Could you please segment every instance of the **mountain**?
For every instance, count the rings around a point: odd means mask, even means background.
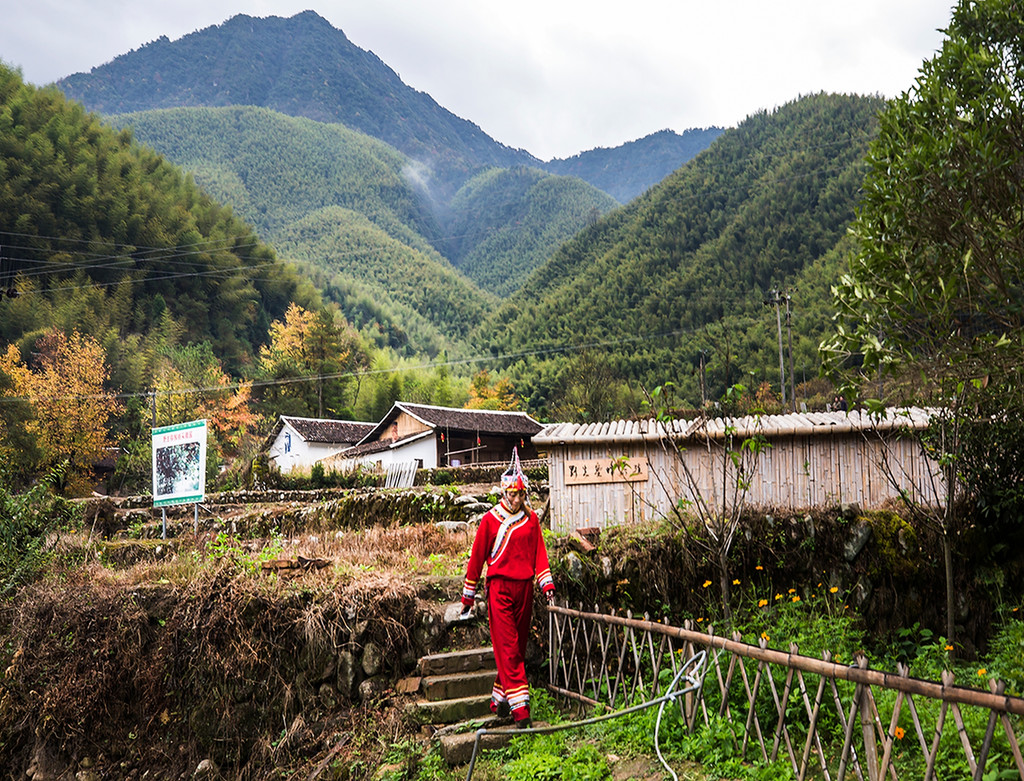
[[[202,187],[249,222],[289,260],[301,261],[318,288],[341,305],[346,317],[377,343],[412,352],[458,351],[458,345],[497,302],[495,295],[509,295],[565,241],[616,205],[613,199],[577,178],[555,176],[533,168],[487,169],[462,188],[439,221],[436,206],[424,195],[412,161],[387,144],[337,124],[326,124],[252,107],[164,109],[110,117],[110,121],[190,172]]]
[[[390,144],[414,161],[434,198],[446,203],[465,182],[483,169],[525,166],[578,177],[624,202],[655,184],[713,141],[717,129],[687,131],[681,137],[667,130],[614,149],[600,149],[544,164],[526,151],[508,147],[486,135],[480,127],[443,109],[429,95],[409,87],[379,57],[352,44],[342,32],[310,10],[288,18],[239,16],[172,41],[164,36],[88,72],[71,75],[56,83],[66,95],[103,114],[118,114],[173,107],[252,105],[328,123],[340,123]]]
[[[501,296],[510,296],[518,290],[532,271],[542,264],[559,246],[617,206],[614,199],[578,178],[552,175],[535,168],[518,167],[509,169],[490,169],[477,175],[461,188],[450,205],[450,217],[446,223],[446,239],[442,245],[453,265],[483,288]]]
[[[815,95],[748,118],[735,129],[724,131],[711,147],[650,191],[580,233],[537,270],[513,299],[505,302],[474,340],[489,345],[496,356],[532,351],[531,361],[511,360],[503,363],[533,410],[542,415],[574,386],[573,363],[583,356],[620,384],[651,388],[671,380],[690,403],[700,403],[700,382],[706,382],[707,398],[717,398],[733,383],[777,382],[776,309],[765,304],[772,289],[790,293],[796,377],[812,380],[818,372],[816,344],[830,321],[829,286],[839,273],[847,227],[852,218],[864,172],[864,157],[882,100],[849,96]]]
[[[229,203],[289,260],[300,261],[319,289],[342,305],[345,316],[377,343],[408,351],[432,354],[456,347],[496,301],[458,273],[430,244],[439,229],[408,171],[412,162],[389,145],[338,124],[326,124],[253,107],[167,109],[111,117],[111,122],[131,130],[135,137],[192,173],[198,183],[220,201]]]
[[[599,148],[581,153],[566,159],[556,159],[543,164],[544,169],[555,174],[579,177],[607,193],[621,203],[626,203],[666,177],[708,147],[723,132],[722,128],[713,127],[702,129],[690,129],[680,135],[670,130],[663,130],[612,149]]]
[[[170,107],[251,105],[324,122],[336,122],[384,141],[419,163],[443,196],[448,198],[461,183],[482,167],[540,164],[531,154],[499,144],[476,125],[449,112],[427,95],[404,84],[396,73],[373,54],[358,47],[314,11],[305,11],[290,18],[237,16],[172,42],[164,36],[86,73],[74,74],[56,82],[64,94],[103,114],[118,114]]]
[[[209,342],[226,368],[235,372],[251,364],[272,320],[282,317],[291,300],[307,305],[317,298],[231,210],[215,202],[178,168],[132,140],[131,134],[110,128],[53,89],[39,90],[23,83],[19,75],[0,64],[0,270],[3,289],[17,288],[21,295],[0,299],[0,343],[19,342],[26,351],[38,335],[52,328],[74,329],[103,341],[110,360],[120,354],[137,362],[153,359],[142,342],[158,330],[177,333],[183,342]]]

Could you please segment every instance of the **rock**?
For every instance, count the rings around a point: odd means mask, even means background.
[[[43,741],[37,741],[32,754],[26,774],[29,781],[54,781],[65,774],[66,764],[61,758],[56,750]]]
[[[840,513],[842,517],[848,520],[853,520],[862,514],[858,503],[854,502],[840,503]]]
[[[355,694],[359,668],[359,663],[353,653],[347,650],[343,650],[338,654],[337,663],[337,690],[344,696],[350,698]]]
[[[369,677],[377,675],[382,668],[383,658],[382,650],[377,643],[370,641],[364,645],[363,649],[362,664],[362,668],[365,674]]]
[[[466,532],[469,528],[469,523],[466,521],[441,521],[436,523],[433,525],[450,533],[455,532]]]
[[[570,552],[566,557],[566,562],[568,569],[569,575],[573,580],[578,581],[582,578],[583,570],[583,565],[581,560],[575,552]]]
[[[220,778],[220,774],[219,769],[213,761],[209,759],[203,759],[197,766],[193,774],[193,778],[197,781],[212,781]]]
[[[851,535],[844,547],[844,557],[847,562],[853,562],[863,549],[869,540],[872,533],[872,528],[866,519],[860,518],[851,530]]]
[[[319,687],[318,696],[320,703],[325,710],[332,711],[337,707],[337,701],[334,688],[330,684],[324,683]]]
[[[610,557],[604,555],[600,560],[603,577],[607,580],[612,578],[614,570],[613,569],[613,563]]]
[[[389,682],[386,676],[379,675],[367,679],[360,683],[358,690],[360,700],[365,703],[379,700],[387,691],[389,687]]]
[[[873,591],[873,586],[868,578],[864,577],[856,582],[850,591],[849,602],[855,610],[862,610],[870,599]]]

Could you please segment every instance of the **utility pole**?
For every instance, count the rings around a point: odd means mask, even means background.
[[[797,411],[796,405],[795,388],[795,376],[793,363],[792,331],[790,302],[792,297],[787,293],[784,298],[786,303],[786,321],[788,336],[788,352],[789,364],[790,394],[792,409],[794,413]]]
[[[703,410],[706,405],[707,400],[706,379],[706,366],[707,350],[702,347],[699,351],[700,373],[701,407]]]
[[[772,289],[769,293],[770,298],[764,300],[765,305],[774,305],[777,319],[779,357],[780,377],[781,399],[783,407],[785,407],[787,400],[784,355],[782,333],[781,306],[783,300],[780,296],[779,291]]]

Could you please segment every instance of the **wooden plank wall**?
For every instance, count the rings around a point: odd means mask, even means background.
[[[883,440],[855,432],[848,434],[779,437],[770,440],[773,445],[758,456],[757,471],[745,499],[749,505],[793,511],[854,501],[866,509],[877,508],[887,500],[898,497],[880,464],[887,457],[902,489],[924,503],[938,504],[944,497],[944,484],[933,463],[926,458],[914,438],[890,436]],[[624,445],[574,443],[549,447],[550,516],[552,529],[563,534],[586,526],[604,528],[622,523],[635,523],[665,516],[680,497],[692,500],[679,458],[672,452],[666,452],[656,443]],[[730,502],[734,477],[722,475],[724,456],[720,442],[707,443],[689,442],[683,456],[705,499],[718,505]],[[570,461],[611,459],[623,456],[648,460],[650,475],[646,482],[632,483],[620,482],[565,485],[565,464]]]

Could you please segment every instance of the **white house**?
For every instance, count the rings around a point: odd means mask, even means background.
[[[287,416],[282,416],[268,438],[270,442],[268,450],[269,461],[285,474],[294,470],[308,471],[317,461],[351,447],[374,429],[376,424],[371,423]]]

